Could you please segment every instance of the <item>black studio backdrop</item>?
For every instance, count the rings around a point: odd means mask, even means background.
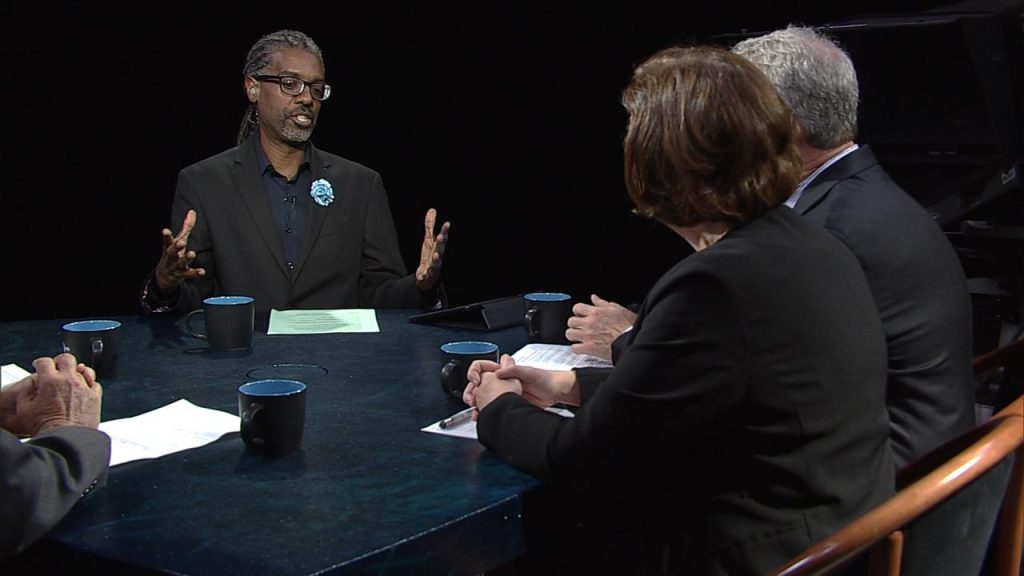
[[[227,5],[166,3],[133,8],[6,1],[2,7],[4,166],[2,193],[3,296],[0,320],[85,317],[136,313],[138,286],[159,257],[161,228],[181,225],[168,220],[177,172],[186,165],[232,146],[245,103],[241,89],[241,69],[247,49],[259,35],[282,27],[309,33],[321,46],[334,93],[322,111],[314,140],[318,146],[378,170],[384,178],[407,266],[416,266],[424,211],[432,206],[453,223],[443,276],[453,305],[538,289],[568,291],[581,300],[593,292],[624,302],[638,302],[652,282],[690,249],[662,227],[632,215],[622,180],[620,143],[626,120],[618,99],[634,65],[657,49],[722,33],[780,27],[790,22],[813,24],[860,14],[912,12],[942,4],[920,0],[869,4],[776,2],[636,3],[503,3],[495,6],[439,7],[434,3],[367,3],[281,4],[274,11],[253,9],[254,4]]]

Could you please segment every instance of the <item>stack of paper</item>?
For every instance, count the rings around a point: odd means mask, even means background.
[[[111,466],[135,460],[155,458],[176,452],[209,444],[227,433],[240,431],[240,420],[238,416],[221,411],[196,406],[187,400],[182,399],[165,406],[137,416],[99,423],[99,429],[111,437]]]
[[[599,357],[583,354],[574,353],[569,345],[555,345],[534,343],[525,346],[512,355],[513,360],[520,365],[529,366],[549,370],[569,370],[582,367],[612,367],[611,363]]]
[[[0,388],[5,387],[30,375],[29,372],[15,364],[8,364],[6,365],[0,366]]]
[[[271,309],[267,334],[272,335],[316,334],[335,333],[373,333],[380,332],[374,309],[334,309],[312,310],[282,310]]]

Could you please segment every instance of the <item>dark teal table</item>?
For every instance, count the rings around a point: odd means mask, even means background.
[[[322,379],[309,383],[303,450],[272,461],[245,451],[237,432],[209,445],[151,460],[131,462],[111,469],[107,486],[82,500],[46,539],[16,559],[19,564],[39,563],[68,573],[217,575],[406,574],[474,574],[507,561],[525,551],[529,522],[546,522],[525,512],[524,501],[543,490],[537,481],[500,461],[474,441],[423,433],[420,429],[460,408],[443,396],[438,379],[438,346],[453,339],[491,340],[510,353],[527,342],[521,327],[494,332],[463,331],[408,323],[409,311],[378,311],[379,333],[294,336],[268,336],[258,330],[251,352],[239,355],[208,353],[204,342],[188,337],[182,320],[126,317],[119,376],[104,384],[103,420],[133,416],[183,398],[201,406],[237,413],[236,391],[250,369],[285,362],[318,364],[329,371]],[[0,323],[0,361],[29,368],[34,357],[59,353],[61,320]]]

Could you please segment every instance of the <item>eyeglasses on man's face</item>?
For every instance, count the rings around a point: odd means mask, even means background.
[[[309,83],[297,77],[285,75],[256,75],[252,77],[259,81],[273,82],[278,84],[282,93],[289,96],[299,96],[308,84],[311,96],[318,101],[324,101],[328,99],[331,93],[331,86],[323,82],[317,82]]]

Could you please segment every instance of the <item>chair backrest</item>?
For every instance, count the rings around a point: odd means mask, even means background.
[[[877,571],[881,574],[901,574],[905,576],[967,576],[980,574],[987,555],[993,531],[997,526],[1014,460],[1011,454],[949,497],[927,511],[902,529],[905,536],[898,570]],[[947,443],[944,448],[908,465],[897,473],[897,489],[912,485],[953,455],[961,453],[983,433],[975,432]],[[1024,436],[1024,421],[1021,421],[1019,434]]]
[[[1017,449],[1016,460],[1003,503],[994,545],[994,576],[1020,576],[1022,559],[1024,552],[1024,448]],[[1003,369],[1002,380],[996,398],[996,409],[1002,409],[1001,414],[1012,408],[1012,398],[1024,396],[1024,338],[1018,338],[990,352],[980,355],[973,360],[972,367],[976,378],[998,369]]]
[[[959,559],[958,573],[977,573],[984,558],[984,546],[988,541],[1001,501],[1003,505],[999,538],[1013,539],[1014,521],[1019,518],[1024,462],[1024,396],[1018,398],[988,421],[970,432],[947,443],[901,471],[900,477],[906,484],[891,498],[830,536],[814,545],[771,573],[777,576],[826,574],[870,548],[869,570],[870,574],[902,574],[904,555],[904,535],[902,529],[911,526],[908,542],[916,535],[925,541],[927,531],[911,525],[920,518],[937,510],[939,505],[955,497],[972,499],[981,494],[989,495],[991,512],[977,523],[986,524],[984,533],[970,533],[969,537],[957,536],[953,527],[947,527],[952,534],[949,546],[957,545],[956,537],[982,546]],[[1008,557],[997,569],[998,576],[1016,574],[1020,564],[1019,545],[1013,562],[1013,552],[1001,543],[996,555]],[[923,573],[930,568],[915,553],[915,572]],[[917,549],[936,550],[935,542],[921,542]],[[1012,474],[1007,468],[1008,462],[1012,461]],[[953,508],[964,510],[962,502]],[[964,572],[965,564],[974,567]]]
[[[997,410],[1001,409],[1018,396],[1024,394],[1024,338],[1019,338],[993,350],[978,356],[971,362],[976,382],[993,373],[999,375],[999,385],[992,401]],[[996,373],[997,368],[1000,372]]]
[[[972,367],[975,375],[977,376],[989,371],[1012,364],[1024,361],[1024,339],[1017,339],[1000,347],[985,353],[978,355],[972,362]]]

